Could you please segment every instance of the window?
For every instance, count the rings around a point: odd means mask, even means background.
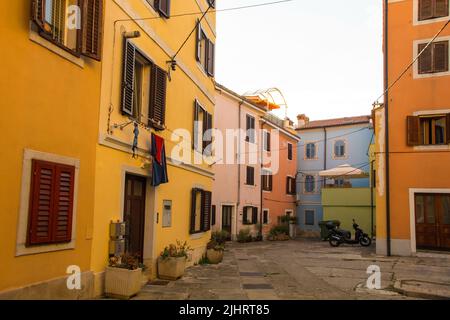
[[[254,186],[255,185],[254,172],[254,167],[247,166],[246,169],[246,185]]]
[[[201,190],[203,189],[193,188],[191,194],[191,216],[190,233],[192,234],[209,231],[211,228],[211,211],[212,207],[211,203],[212,197],[212,192]]]
[[[293,145],[290,143],[288,143],[288,160],[293,160]]]
[[[255,118],[249,115],[246,115],[246,130],[247,134],[246,137],[246,141],[251,143],[255,143]]]
[[[306,159],[315,159],[316,157],[316,145],[313,143],[308,143],[305,148],[307,149],[305,151],[306,155]]]
[[[125,40],[123,59],[123,74],[122,97],[122,114],[127,115],[140,122],[142,118],[147,119],[147,124],[157,130],[163,130],[165,122],[166,96],[167,86],[167,75],[166,71],[158,67],[145,57],[130,40]]]
[[[170,14],[171,2],[170,0],[146,0],[160,15],[166,18],[170,18]]]
[[[163,215],[162,224],[163,228],[170,227],[172,226],[172,201],[170,200],[164,200],[163,203]]]
[[[315,180],[314,176],[310,175],[307,175],[305,178],[305,192],[308,193],[314,193],[315,191]]]
[[[197,24],[196,55],[196,59],[200,64],[204,70],[209,76],[213,77],[215,72],[215,46],[213,42],[209,39],[204,31],[201,26],[201,24],[197,19]]]
[[[305,225],[307,225],[311,226],[315,225],[315,214],[314,210],[305,210]]]
[[[207,155],[212,155],[212,149],[211,144],[212,134],[211,132],[212,128],[212,115],[205,110],[199,103],[196,99],[194,106],[194,141],[193,145],[194,149]]]
[[[427,20],[436,18],[445,17],[449,15],[449,4],[448,0],[419,0],[419,21]]]
[[[444,145],[450,143],[450,113],[445,115],[416,116],[411,116],[407,117],[407,142],[409,146],[428,145]]]
[[[264,170],[262,174],[262,185],[263,191],[269,191],[269,192],[273,190],[273,176],[271,172],[267,170]]]
[[[286,182],[286,193],[289,195],[295,195],[296,193],[296,179],[292,177],[287,177]]]
[[[271,135],[269,131],[264,130],[263,137],[264,137],[263,142],[264,150],[268,152],[272,151],[271,150]]]
[[[243,208],[243,224],[246,225],[253,225],[258,223],[258,209],[257,207],[247,206]]]
[[[269,224],[269,211],[268,209],[264,209],[263,212],[263,224]]]
[[[429,74],[436,73],[445,72],[449,71],[449,41],[441,41],[430,44],[428,47],[419,58],[418,64],[419,74]],[[425,48],[427,44],[423,43],[418,45],[418,54]]]
[[[216,205],[212,205],[211,223],[211,225],[214,225],[212,226],[216,225]]]
[[[36,25],[41,36],[67,51],[77,56],[83,55],[96,60],[101,60],[101,55],[103,12],[103,0],[32,0],[32,20]]]
[[[345,141],[343,140],[336,140],[334,146],[334,156],[337,158],[345,157],[346,152],[345,147]]]
[[[32,160],[32,171],[29,212],[27,236],[27,246],[70,242],[72,237],[72,224],[74,200],[75,171],[75,167],[66,165],[37,160]]]

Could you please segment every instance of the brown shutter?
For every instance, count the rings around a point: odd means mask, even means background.
[[[416,116],[408,116],[407,119],[407,145],[410,146],[415,146],[420,145],[420,118]]]
[[[433,16],[433,0],[419,0],[419,20],[424,20],[431,19]]]
[[[212,143],[211,138],[212,140],[212,131],[211,133],[212,125],[212,116],[210,113],[206,112],[205,111],[204,122],[204,132],[207,134],[204,134],[203,149],[204,150]],[[211,155],[212,153],[210,148],[207,153],[207,155]]]
[[[272,191],[273,189],[273,176],[271,173],[268,178],[269,178],[269,191]]]
[[[290,181],[290,177],[287,177],[286,180],[286,194],[290,194],[290,185],[291,187]]]
[[[248,207],[246,206],[244,207],[243,208],[243,224],[248,224]]]
[[[56,165],[55,190],[53,223],[52,228],[52,241],[57,242],[67,242],[71,241],[72,231],[73,203],[75,168],[70,166]]]
[[[102,42],[103,30],[103,0],[83,0],[83,15],[82,19],[83,23],[82,34],[82,54],[90,58],[100,61],[101,59]]]
[[[198,138],[198,125],[199,113],[201,110],[200,106],[197,100],[195,100],[194,105],[194,121],[193,126],[194,124],[193,133],[193,148],[194,150],[198,150],[199,143]]]
[[[212,205],[211,220],[211,225],[215,225],[216,223],[216,205]]]
[[[135,70],[135,62],[136,48],[132,42],[127,39],[124,44],[123,63],[123,72],[122,95],[122,113],[133,117],[133,106],[134,92]]]
[[[252,207],[252,224],[257,224],[258,220],[258,208],[256,207]]]
[[[448,0],[435,0],[435,8],[434,17],[438,18],[439,17],[444,17],[449,15],[449,4]]]
[[[54,205],[54,190],[55,166],[46,162],[33,160],[32,165],[32,173],[30,199],[27,241],[27,245],[32,245],[51,242],[52,222],[52,216]]]
[[[196,59],[199,63],[201,60],[201,47],[202,35],[202,31],[201,24],[199,20],[197,20],[197,24],[196,45]]]
[[[156,7],[160,14],[167,18],[170,18],[170,10],[171,4],[170,0],[155,0],[156,2]]]
[[[432,46],[430,45],[422,54],[419,58],[419,74],[422,74],[429,73],[433,72],[432,63]],[[422,52],[422,51],[426,46],[426,44],[419,44],[418,49],[418,53]]]
[[[198,189],[193,188],[191,192],[191,206],[190,225],[190,232],[191,234],[195,233],[195,224],[196,226],[195,220],[196,202],[196,197]]]
[[[166,99],[167,83],[167,72],[154,64],[152,71],[151,92],[151,98],[149,112],[149,119],[154,121],[149,121],[149,125],[154,125],[154,122],[160,126],[164,126],[165,122]]]
[[[34,23],[42,30],[44,30],[44,0],[32,0],[31,13],[31,18]]]
[[[446,114],[446,143],[449,144],[450,144],[450,113],[448,114]]]
[[[215,62],[215,46],[213,42],[209,40],[207,42],[207,71],[208,75],[212,77],[214,76]]]
[[[202,231],[209,231],[211,228],[211,207],[212,193],[208,191],[203,191],[202,194]]]
[[[448,49],[448,41],[441,41],[443,42],[438,42],[433,44],[433,72],[444,72],[448,71],[449,52]]]
[[[292,195],[296,194],[296,180],[295,178],[291,178],[291,193]]]

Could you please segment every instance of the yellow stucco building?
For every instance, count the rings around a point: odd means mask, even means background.
[[[0,84],[1,108],[9,114],[0,120],[0,125],[6,133],[1,141],[2,148],[0,194],[2,224],[0,228],[3,238],[1,243],[2,261],[0,265],[0,298],[86,298],[100,295],[103,291],[104,273],[109,257],[110,223],[117,220],[127,222],[127,252],[139,255],[148,268],[147,277],[156,277],[156,261],[163,248],[179,240],[186,241],[192,249],[189,264],[197,263],[203,255],[210,236],[210,216],[213,173],[211,165],[195,161],[207,147],[198,137],[211,127],[214,108],[214,70],[215,12],[210,12],[198,23],[211,0],[169,1],[135,0],[19,0],[0,2],[0,11],[9,13],[0,24],[9,47],[0,51],[3,63]],[[155,186],[153,158],[161,164],[160,151],[164,140],[168,182]],[[82,290],[67,290],[66,280],[70,266],[79,267],[82,273]],[[180,143],[187,148],[180,152]]]

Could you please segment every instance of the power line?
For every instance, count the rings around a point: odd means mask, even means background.
[[[436,39],[445,29],[450,23],[450,18],[434,37],[427,44],[422,50],[404,70],[398,77],[398,78],[389,85],[384,91],[375,101],[374,105],[379,104],[379,100],[387,94],[403,77],[416,62],[420,57]]]

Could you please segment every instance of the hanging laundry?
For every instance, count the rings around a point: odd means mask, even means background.
[[[134,126],[134,132],[133,130],[134,135],[134,139],[133,143],[132,148],[133,155],[132,156],[133,158],[137,158],[137,154],[136,153],[138,146],[139,128],[137,123],[135,121]]]
[[[162,184],[169,182],[168,177],[166,159],[164,139],[152,133],[151,140],[151,155],[153,156],[152,167],[153,171],[152,174],[152,186],[158,186]]]

